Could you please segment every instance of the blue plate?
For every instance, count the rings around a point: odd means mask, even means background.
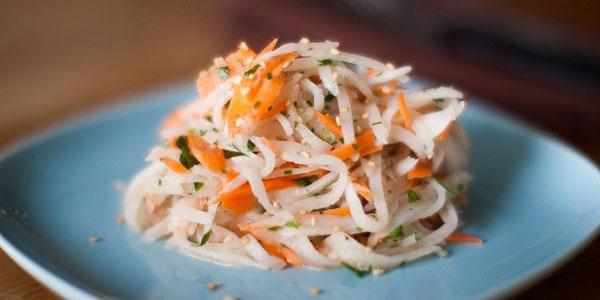
[[[380,277],[369,276],[360,279],[347,270],[314,271],[303,269],[288,269],[281,272],[229,268],[193,259],[164,248],[162,242],[148,244],[140,241],[140,234],[114,222],[121,209],[121,199],[114,187],[116,181],[128,181],[144,164],[144,157],[157,139],[157,128],[164,115],[176,105],[192,98],[195,92],[191,85],[179,85],[130,99],[135,101],[80,120],[38,136],[5,153],[0,161],[0,246],[19,264],[39,280],[66,298],[118,297],[123,298],[221,298],[227,294],[247,299],[308,299],[308,289],[319,286],[324,291],[320,298],[350,299],[419,298],[427,299],[478,298],[507,295],[544,276],[578,251],[594,237],[600,221],[600,172],[591,162],[575,151],[557,141],[473,102],[462,119],[472,140],[471,167],[475,179],[469,191],[470,205],[462,212],[466,230],[484,238],[485,244],[478,246],[457,245],[448,247],[451,253],[448,258],[430,257],[399,268]],[[212,293],[204,285],[213,281],[221,283],[222,287]],[[103,238],[102,242],[91,244],[88,238],[93,235]]]

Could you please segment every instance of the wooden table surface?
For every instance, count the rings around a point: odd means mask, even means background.
[[[61,121],[114,102],[117,96],[182,78],[190,78],[214,56],[231,48],[243,39],[258,45],[277,35],[284,40],[295,40],[305,35],[315,40],[328,38],[341,41],[344,48],[401,63],[412,62],[417,74],[455,85],[470,94],[480,96],[491,103],[567,140],[598,162],[600,158],[600,102],[588,93],[553,85],[507,68],[446,53],[414,38],[399,29],[371,24],[352,18],[342,17],[319,5],[298,5],[293,3],[274,1],[262,6],[255,3],[226,1],[218,3],[161,3],[147,2],[142,5],[127,1],[77,2],[61,1],[34,6],[23,1],[3,1],[0,8],[0,147],[5,148],[24,136]],[[600,276],[600,240],[596,240],[579,255],[548,278],[529,288],[517,297],[600,298],[600,285],[596,284]],[[0,252],[0,298],[51,298],[56,297],[12,262],[4,253]]]

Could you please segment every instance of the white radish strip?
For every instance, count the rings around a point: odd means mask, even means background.
[[[320,268],[330,268],[335,267],[341,264],[337,261],[331,259],[317,251],[313,245],[310,241],[306,236],[299,236],[286,239],[286,245],[291,248],[301,257],[304,264],[310,266]]]
[[[408,106],[415,109],[425,105],[431,103],[433,99],[459,99],[463,98],[463,94],[451,87],[439,87],[437,88],[429,89],[421,91],[413,91],[406,94],[406,98]]]
[[[136,229],[140,230],[145,226],[139,217],[141,207],[142,207],[143,200],[148,184],[154,183],[158,179],[160,174],[166,170],[166,167],[161,163],[153,163],[140,172],[130,183],[124,197],[124,215],[127,222],[129,224]]]
[[[379,145],[384,145],[388,144],[388,137],[389,133],[384,123],[377,106],[375,103],[372,102],[367,105],[367,112],[370,126],[373,130],[373,132]]]
[[[169,233],[168,228],[169,220],[168,218],[164,218],[164,219],[150,227],[144,232],[144,238],[143,236],[144,241],[149,242],[151,242],[156,240],[168,234]]]
[[[213,218],[208,212],[202,211],[195,209],[180,201],[176,204],[174,206],[171,210],[171,214],[170,215],[174,222],[181,220],[192,222],[200,224],[207,225],[211,223]]]
[[[247,240],[247,242],[243,247],[257,262],[267,266],[269,270],[281,270],[286,266],[286,262],[279,258],[271,255],[265,251],[265,250],[252,235],[248,234],[241,238]]]
[[[340,75],[348,80],[365,96],[370,99],[375,97],[374,96],[370,88],[367,84],[360,76],[349,69],[344,67],[338,66],[337,65],[336,69],[339,75]]]
[[[146,161],[154,161],[156,162],[163,158],[169,158],[173,160],[178,161],[181,153],[181,150],[175,148],[157,147],[153,147],[150,152],[146,158]]]
[[[274,178],[293,175],[299,175],[311,172],[320,169],[317,167],[301,167],[299,168],[295,168],[277,169],[275,170],[265,178],[269,179],[270,178]]]
[[[209,96],[204,104],[205,105],[209,104],[213,106],[212,114],[213,126],[218,129],[222,129],[224,127],[223,120],[223,109],[225,105],[231,97],[230,92],[232,88],[234,78],[231,78],[226,81],[227,84],[222,84],[213,92]]]
[[[274,152],[270,148],[270,147],[266,145],[260,137],[256,136],[252,136],[250,139],[256,146],[262,154],[264,158],[264,165],[261,171],[261,177],[264,177],[270,174],[273,170],[275,166],[276,157]]]
[[[330,56],[326,57],[334,60],[343,61],[349,63],[377,70],[377,71],[386,69],[386,65],[374,59],[360,55],[349,53],[343,52],[338,55]]]
[[[430,254],[441,249],[439,246],[432,246],[424,247],[408,253],[392,256],[383,255],[367,251],[364,246],[352,238],[344,234],[338,232],[325,239],[324,244],[333,252],[337,254],[340,260],[350,264],[359,269],[378,268],[382,268],[387,269],[396,267],[403,263],[411,261]]]
[[[374,220],[370,217],[364,212],[363,207],[360,200],[357,195],[354,185],[350,184],[346,187],[345,193],[345,197],[352,216],[358,226],[368,231],[373,232],[383,229],[387,223],[387,221],[378,221]]]
[[[337,172],[330,172],[323,176],[314,182],[305,187],[293,190],[292,192],[295,197],[305,196],[304,195],[316,193],[324,188],[328,185],[335,181],[338,176]]]
[[[309,79],[303,79],[301,83],[303,88],[310,91],[313,97],[313,104],[314,110],[320,111],[323,109],[324,103],[324,98],[323,91]]]
[[[369,180],[368,179],[369,188],[371,189],[373,197],[373,202],[376,210],[376,214],[378,222],[386,224],[389,219],[388,207],[383,188],[382,175],[381,155],[378,151],[370,156],[371,162],[375,164],[371,167],[369,163],[365,160],[361,160],[361,165],[365,172]]]
[[[395,174],[399,176],[403,176],[415,167],[418,161],[418,159],[413,158],[409,156],[408,156],[395,164],[394,169]]]
[[[318,69],[318,73],[324,86],[333,96],[337,97],[339,94],[339,90],[336,81],[333,77],[333,74],[330,67],[328,66],[319,66]]]
[[[213,203],[208,205],[208,209],[207,213],[209,217],[209,222],[206,224],[205,225],[203,229],[203,234],[205,234],[213,228],[214,222],[216,214],[219,204],[217,203]]]
[[[398,80],[406,75],[412,71],[412,67],[410,66],[403,66],[401,67],[396,69],[385,71],[378,75],[371,78],[370,77],[369,84],[372,85],[378,85],[383,84],[389,82],[393,80]]]
[[[311,53],[309,49],[321,48],[326,49],[337,48],[340,44],[336,42],[325,42],[323,43],[308,43],[304,44],[298,43],[291,43],[285,44],[278,48],[272,51],[266,53],[256,58],[254,62],[258,62],[266,60],[272,57],[278,56],[289,53],[296,52],[303,56],[307,56]]]
[[[277,121],[279,122],[283,129],[286,136],[291,136],[293,133],[293,129],[288,119],[287,119],[281,114],[277,114],[276,117]]]
[[[264,269],[266,269],[266,267],[247,256],[236,251],[228,250],[230,251],[223,251],[223,249],[210,244],[206,244],[200,247],[194,245],[193,247],[191,242],[187,241],[185,237],[178,236],[170,238],[170,243],[178,247],[182,253],[211,262],[217,262],[228,266],[247,267],[254,267]]]
[[[306,140],[313,148],[320,152],[324,152],[330,149],[331,145],[322,140],[318,137],[309,129],[303,124],[303,119],[299,118],[297,114],[296,110],[293,106],[289,106],[287,110],[289,115],[289,120],[293,125],[294,128],[301,138]]]
[[[353,123],[352,109],[350,103],[348,94],[345,89],[341,89],[338,99],[338,103],[340,123],[342,130],[342,134],[344,141],[344,143],[349,144],[355,143],[355,133]]]
[[[421,157],[425,157],[425,150],[423,146],[420,142],[416,135],[410,131],[400,126],[392,125],[390,133],[390,142],[400,142],[404,144],[410,148],[417,156]]]
[[[305,70],[317,68],[318,64],[318,62],[313,58],[298,58],[293,60],[292,59],[291,65],[284,70],[287,72],[301,71]]]
[[[443,242],[457,227],[458,223],[458,217],[456,211],[454,207],[451,203],[447,203],[445,207],[440,211],[440,215],[444,223],[441,227],[437,229],[428,235],[419,240],[415,246],[415,247],[419,247],[433,245]]]

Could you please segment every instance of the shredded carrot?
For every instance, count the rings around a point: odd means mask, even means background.
[[[275,47],[279,39],[275,38],[257,54],[257,57],[262,55],[273,50]]]
[[[376,138],[372,129],[366,130],[356,137],[356,142],[358,145],[358,152],[363,156],[376,152],[382,149],[382,147],[375,144]]]
[[[359,195],[363,196],[367,201],[372,202],[373,200],[373,196],[372,192],[369,187],[365,185],[365,184],[358,180],[354,180],[356,181],[353,181],[355,187]]]
[[[257,120],[262,120],[270,118],[275,116],[283,111],[287,108],[287,104],[286,101],[281,101],[274,105],[264,113],[263,114],[256,117]]]
[[[350,211],[349,207],[339,207],[341,208],[336,208],[325,210],[324,209],[323,214],[327,215],[336,216],[348,216],[350,215]]]
[[[340,126],[331,118],[328,116],[321,113],[322,112],[315,111],[314,115],[319,119],[322,124],[338,137],[342,137],[342,130]]]
[[[330,154],[339,158],[342,160],[345,160],[353,156],[358,153],[357,152],[354,146],[350,144],[343,144],[331,150]]]
[[[443,131],[434,138],[437,141],[441,141],[447,138],[449,135],[454,124],[454,122],[451,122]]]
[[[461,243],[476,244],[480,244],[483,242],[481,238],[475,236],[470,234],[458,231],[454,231],[453,233],[449,235],[446,239],[447,242],[452,243]]]
[[[412,117],[411,117],[409,109],[406,103],[404,91],[400,91],[398,95],[399,105],[400,110],[399,111],[403,119],[404,125],[406,129],[412,130]]]
[[[227,182],[231,181],[232,180],[238,176],[238,173],[232,170],[229,171],[225,174]]]
[[[192,154],[202,165],[215,172],[223,172],[226,167],[225,157],[224,159],[223,151],[217,147],[213,147],[203,139],[200,135],[193,131],[190,131],[187,136],[188,144],[190,148]]]
[[[187,168],[180,163],[172,159],[165,157],[164,157],[160,159],[167,167],[177,173],[184,174],[188,173],[189,171]]]
[[[238,223],[238,228],[242,231],[250,232],[254,233],[256,232],[265,230],[269,228],[271,226],[251,221],[249,221],[239,224]]]
[[[410,189],[416,186],[416,180],[412,179],[407,179],[405,183],[405,189]]]
[[[432,175],[430,167],[430,161],[426,159],[421,159],[415,166],[414,168],[407,173],[407,179],[427,178],[432,176],[430,175]]]
[[[249,184],[246,183],[233,190],[223,193],[218,196],[218,201],[227,209],[237,214],[243,214],[253,208],[255,203],[255,198]],[[266,192],[270,192],[292,187],[298,184],[292,179],[284,177],[278,177],[280,178],[264,179],[263,182]]]
[[[299,266],[303,264],[302,259],[292,250],[286,246],[282,244],[275,242],[268,242],[264,240],[259,240],[260,243],[267,252],[272,255],[278,257],[282,259],[288,263],[294,266]]]

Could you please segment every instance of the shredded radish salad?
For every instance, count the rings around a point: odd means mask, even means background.
[[[411,66],[395,67],[367,57],[340,51],[337,42],[313,42],[303,39],[297,43],[290,43],[277,47],[275,39],[257,54],[242,42],[235,52],[223,58],[216,58],[213,65],[198,75],[198,98],[175,110],[166,119],[160,133],[163,142],[151,150],[147,158],[150,164],[135,177],[126,190],[124,209],[125,219],[133,227],[144,232],[146,242],[165,238],[167,247],[173,247],[190,256],[226,265],[279,270],[289,265],[322,268],[346,267],[358,274],[369,272],[378,275],[401,264],[432,254],[444,256],[448,253],[441,247],[447,243],[482,243],[479,238],[456,230],[459,223],[456,204],[467,204],[464,192],[471,175],[465,172],[468,141],[458,119],[465,109],[462,93],[448,86],[422,90],[405,89]]]

